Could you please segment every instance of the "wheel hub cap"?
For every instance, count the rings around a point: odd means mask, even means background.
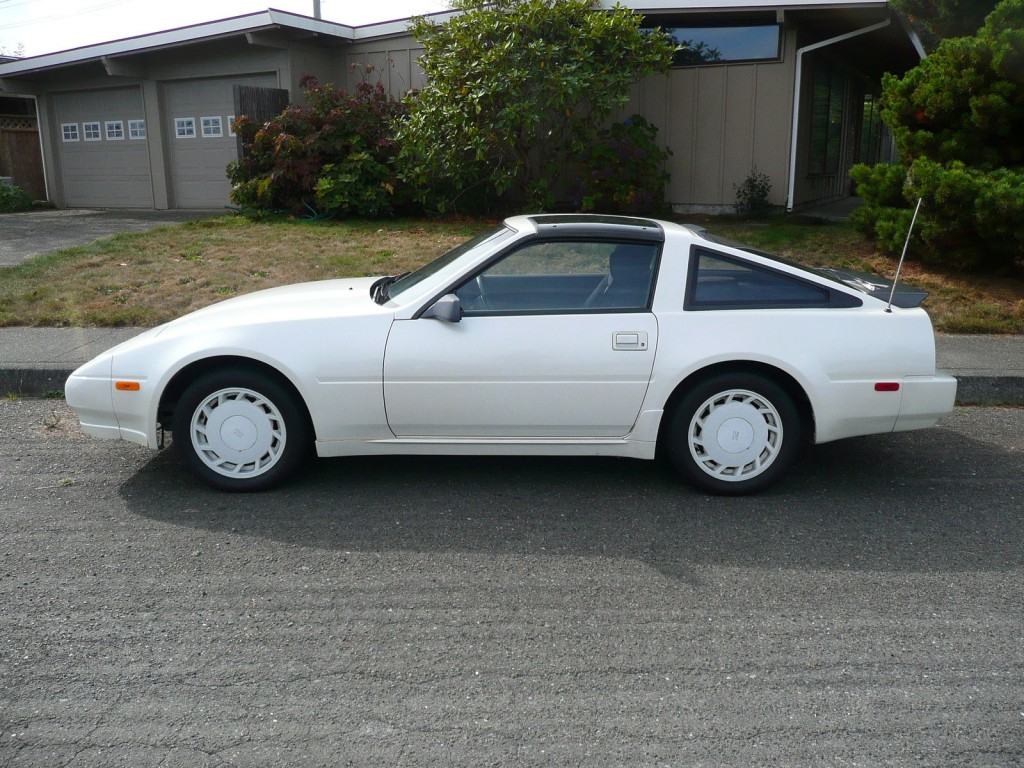
[[[751,446],[754,436],[754,429],[746,419],[739,417],[733,417],[725,420],[718,431],[718,444],[725,451],[733,454],[747,451]]]
[[[220,431],[222,442],[230,449],[240,452],[246,451],[254,445],[258,436],[258,428],[247,416],[235,415],[224,420]]]
[[[217,391],[204,399],[195,410],[190,427],[192,445],[198,457],[215,472],[230,477],[253,477],[264,473],[276,464],[283,452],[286,439],[285,423],[277,407],[268,399],[256,392],[242,388],[230,388]]]
[[[781,417],[772,403],[762,396],[747,390],[733,389],[716,394],[706,400],[697,410],[689,426],[688,438],[691,454],[701,469],[713,477],[732,482],[747,480],[764,472],[775,461],[782,444],[783,431]]]

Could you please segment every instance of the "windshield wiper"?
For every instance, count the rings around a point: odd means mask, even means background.
[[[385,304],[390,298],[388,289],[393,283],[409,274],[408,271],[403,273],[384,277],[379,279],[372,284],[370,288],[371,297],[377,304]]]

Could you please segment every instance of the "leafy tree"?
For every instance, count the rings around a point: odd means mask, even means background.
[[[641,30],[641,16],[619,6],[598,12],[592,0],[455,0],[454,6],[463,13],[439,25],[419,17],[410,28],[425,49],[421,62],[426,75],[426,87],[409,101],[410,113],[398,132],[408,178],[422,191],[424,201],[439,208],[504,205],[550,206],[573,162],[595,139],[614,111],[627,103],[630,85],[640,78],[669,68],[675,46],[663,32]]]
[[[893,0],[894,5],[905,14],[921,33],[931,49],[944,38],[973,35],[980,28],[986,17],[996,6],[998,0]]]
[[[665,167],[671,151],[659,145],[656,140],[657,128],[639,115],[633,115],[625,121],[615,123],[599,131],[595,141],[589,143],[578,158],[579,171],[568,186],[568,200],[574,208],[585,211],[651,215],[664,206],[664,189],[669,177]]]
[[[962,268],[1013,269],[1024,261],[1024,113],[1024,0],[1003,0],[975,36],[944,40],[931,56],[900,78],[888,74],[884,80],[882,118],[892,131],[903,165],[883,169],[857,166],[852,174],[866,203],[854,221],[895,251],[909,221],[908,205],[919,196],[925,199],[918,236],[924,258]]]

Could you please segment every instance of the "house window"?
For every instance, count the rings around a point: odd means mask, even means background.
[[[62,138],[63,142],[75,142],[79,141],[79,127],[77,123],[62,123]]]
[[[195,118],[191,117],[185,118],[175,118],[175,134],[176,138],[192,138],[196,136],[196,131]]]
[[[842,139],[846,82],[839,70],[821,64],[815,68],[812,80],[812,97],[811,112],[809,174],[830,175],[838,172]]]
[[[235,115],[228,115],[226,119],[228,136],[233,138],[236,134],[234,128]]]
[[[86,122],[82,124],[83,135],[84,141],[101,141],[101,131],[99,122]]]
[[[204,138],[208,138],[223,137],[222,117],[218,116],[201,117],[202,134]]]
[[[129,139],[134,140],[145,139],[146,135],[145,120],[128,120]]]
[[[106,121],[105,124],[106,140],[124,140],[124,130],[123,121],[117,120],[119,121]]]
[[[674,26],[666,24],[652,24],[646,28],[660,28],[675,40],[677,47],[673,61],[673,66],[687,66],[744,61],[780,60],[781,56],[781,36],[779,24],[737,26]]]

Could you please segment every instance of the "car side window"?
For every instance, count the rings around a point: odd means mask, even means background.
[[[790,307],[818,307],[830,305],[830,290],[811,282],[751,263],[699,248],[692,251],[685,305],[687,309],[736,309]]]
[[[530,243],[504,256],[456,289],[466,315],[644,311],[648,310],[658,260],[659,244],[593,241],[553,240]]]

